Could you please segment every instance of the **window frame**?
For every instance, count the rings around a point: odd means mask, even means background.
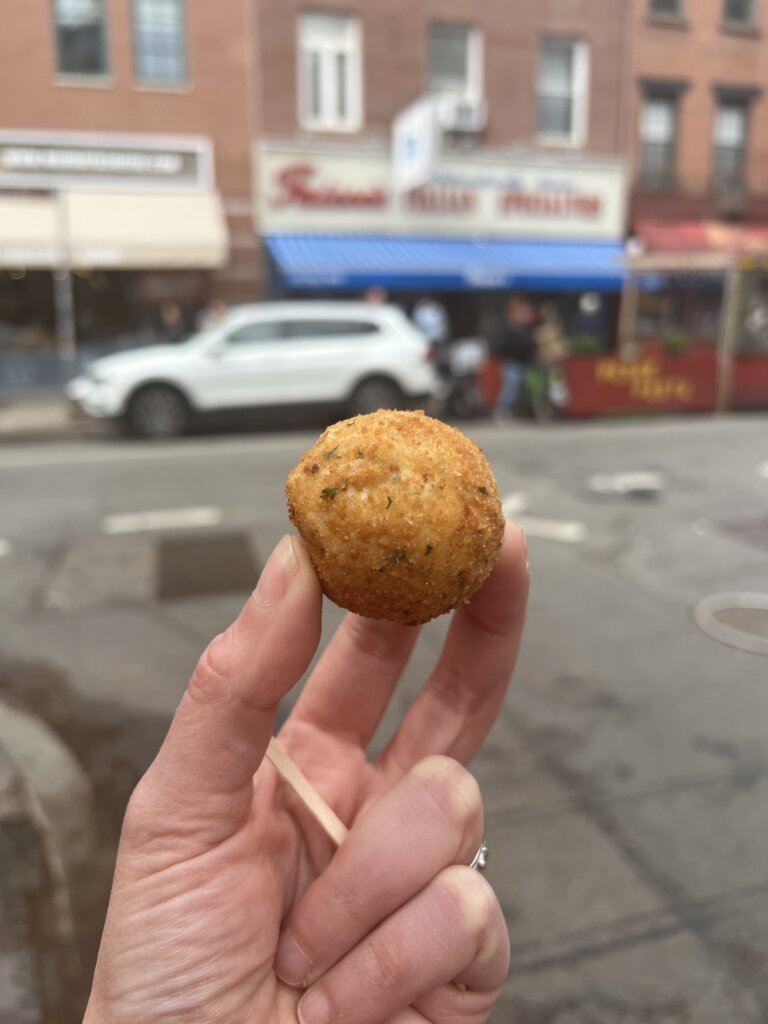
[[[583,37],[551,33],[540,35],[537,57],[535,85],[535,94],[536,140],[539,145],[581,148],[586,145],[588,137],[591,79],[591,58],[589,42]],[[544,46],[547,40],[570,43],[573,47],[571,104],[572,102],[571,129],[569,133],[558,133],[542,131],[539,126],[539,101],[542,95],[540,88],[540,76]]]
[[[137,30],[139,6],[143,0],[130,0],[132,41],[133,75],[135,83],[141,88],[157,90],[162,89],[177,90],[188,86],[190,79],[190,69],[188,39],[188,16],[186,0],[175,0],[180,13],[180,50],[182,61],[183,73],[181,78],[169,79],[142,76],[140,71],[138,42],[139,34]]]
[[[750,104],[745,98],[719,97],[716,102],[712,126],[712,166],[711,181],[713,191],[720,193],[739,192],[744,191],[746,187],[750,129]],[[738,110],[743,118],[743,134],[740,148],[718,144],[716,135],[719,115],[729,109]],[[739,178],[727,181],[718,174],[718,153],[723,151],[738,152],[740,156]]]
[[[59,44],[59,27],[58,8],[61,0],[50,0],[50,7],[53,35],[54,62],[56,79],[66,83],[74,82],[80,84],[102,84],[110,79],[111,71],[110,39],[109,24],[109,7],[108,0],[98,0],[101,7],[101,44],[103,60],[103,70],[95,71],[77,71],[61,70],[61,52]]]
[[[722,25],[729,29],[745,30],[754,29],[756,24],[756,5],[755,0],[746,0],[749,4],[749,10],[747,18],[744,20],[734,18],[728,15],[728,4],[729,0],[723,0],[722,13]]]
[[[316,8],[299,11],[296,24],[296,64],[297,116],[300,129],[313,132],[354,133],[360,130],[364,122],[363,34],[361,15],[354,13]],[[347,30],[351,32],[351,41],[347,48],[333,47],[307,43],[304,36],[306,19],[321,16],[343,19],[348,23]],[[333,79],[332,66],[342,52],[347,56],[349,66],[346,77],[347,109],[346,119],[328,116],[323,98],[331,88],[330,83]],[[308,83],[305,79],[305,55],[320,53],[319,75],[318,116],[312,116]]]
[[[672,190],[676,187],[678,175],[678,148],[681,100],[685,87],[683,83],[645,82],[643,86],[637,128],[638,150],[638,169],[637,178],[640,188],[652,191],[665,191]],[[673,112],[673,122],[670,146],[669,176],[655,179],[649,177],[645,167],[644,154],[647,145],[642,135],[643,117],[646,103],[664,101],[671,105]]]
[[[484,76],[485,72],[484,36],[482,30],[474,23],[437,18],[430,21],[427,27],[425,73],[425,94],[436,97],[455,96],[471,102],[480,102],[484,98],[485,92]],[[431,88],[430,50],[432,29],[437,26],[448,26],[466,30],[466,41],[467,45],[466,60],[467,71],[463,91],[455,93]]]
[[[674,0],[676,9],[672,11],[657,10],[654,5],[659,0],[648,0],[648,13],[651,19],[656,20],[672,20],[679,21],[685,19],[685,0]]]

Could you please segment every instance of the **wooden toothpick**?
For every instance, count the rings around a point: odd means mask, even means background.
[[[273,736],[268,746],[266,756],[286,783],[292,788],[334,843],[339,847],[349,833],[346,826],[319,794],[287,753],[279,741]]]

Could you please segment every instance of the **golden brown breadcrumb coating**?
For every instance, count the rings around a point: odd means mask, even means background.
[[[286,486],[289,514],[305,543],[326,595],[338,605],[364,616],[412,624],[423,623],[467,601],[489,575],[499,553],[505,526],[496,481],[482,450],[458,430],[419,412],[382,411],[338,422],[327,429],[289,475]]]

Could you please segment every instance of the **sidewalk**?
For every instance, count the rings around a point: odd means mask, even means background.
[[[86,421],[73,417],[68,401],[61,393],[46,393],[14,394],[5,395],[0,392],[0,442],[23,440],[39,440],[59,438],[89,432],[93,429],[93,425]]]

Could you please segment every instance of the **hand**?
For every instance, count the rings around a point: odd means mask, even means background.
[[[307,555],[297,538],[281,540],[236,622],[212,642],[198,664],[160,752],[133,794],[126,815],[107,918],[85,1022],[89,1024],[145,1024],[179,1022],[202,1024],[425,1024],[479,1024],[487,1018],[508,970],[508,938],[501,910],[484,877],[468,868],[482,837],[482,811],[478,786],[462,765],[474,755],[498,714],[519,648],[528,586],[524,537],[510,524],[497,566],[471,603],[455,612],[439,662],[381,756],[369,764],[365,751],[412,651],[418,629],[348,616],[325,651],[280,735],[286,749],[351,831],[338,851],[264,757],[274,725],[277,705],[306,670],[320,639],[321,592]]]

